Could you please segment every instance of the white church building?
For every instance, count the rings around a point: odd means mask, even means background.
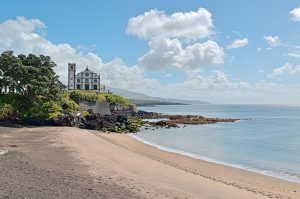
[[[87,68],[83,71],[76,74],[76,64],[74,63],[69,63],[68,66],[68,90],[76,90],[74,89],[81,90],[93,90],[99,92],[106,92],[105,87],[102,83],[101,85],[101,79],[100,74],[97,74]]]

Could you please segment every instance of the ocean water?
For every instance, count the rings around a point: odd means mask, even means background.
[[[250,120],[243,120],[233,123],[222,123],[202,125],[197,126],[193,125],[189,125],[181,128],[161,128],[153,130],[143,130],[136,134],[130,134],[135,138],[164,150],[170,151],[209,161],[231,166],[248,170],[283,179],[294,182],[300,183],[300,106],[247,105],[168,105],[170,106],[139,107],[140,110],[159,112],[169,114],[185,114],[202,115],[208,117],[248,118]]]

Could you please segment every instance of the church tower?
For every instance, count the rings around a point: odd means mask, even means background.
[[[76,64],[74,63],[68,63],[68,90],[74,90],[75,88],[75,80],[76,68]]]

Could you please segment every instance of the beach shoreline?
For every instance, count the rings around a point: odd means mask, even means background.
[[[291,198],[294,194],[298,199],[300,184],[269,176],[239,168],[238,168],[204,160],[195,158],[178,153],[163,150],[135,139],[130,136],[126,135],[117,136],[113,134],[99,134],[109,140],[122,147],[122,143],[126,143],[124,147],[132,151],[156,161],[176,168],[186,172],[191,173],[216,182],[235,187],[236,188],[248,191],[271,198]]]
[[[286,181],[295,183],[300,184],[300,179],[297,177],[291,178],[291,176],[284,176],[284,174],[279,174],[272,171],[266,171],[261,169],[261,170],[235,164],[227,162],[225,162],[210,158],[203,156],[198,155],[188,152],[171,148],[156,144],[140,137],[135,133],[130,133],[126,135],[128,135],[133,138],[147,145],[153,146],[154,147],[160,150],[181,155],[208,162],[226,166],[230,167],[244,170],[252,172],[271,177],[277,178],[281,180],[285,180]]]
[[[117,193],[121,192],[127,193],[122,197],[118,197],[115,193],[105,192],[109,195],[112,194],[110,198],[217,198],[295,198],[300,198],[300,184],[294,183],[279,179],[244,170],[197,159],[175,153],[164,151],[139,141],[125,134],[106,133],[69,127],[40,127],[38,128],[6,128],[7,133],[0,132],[0,144],[1,148],[8,148],[9,152],[16,150],[27,151],[29,146],[10,148],[7,144],[7,137],[10,133],[10,139],[15,141],[9,143],[19,142],[17,145],[21,144],[20,137],[25,133],[28,135],[40,135],[38,136],[50,135],[51,145],[43,152],[46,153],[53,147],[68,150],[69,155],[81,165],[85,165],[85,170],[80,173],[94,179],[106,179],[106,183],[116,187]],[[52,156],[49,153],[45,161]],[[15,181],[11,177],[10,181]],[[22,130],[23,133],[17,133]],[[39,139],[37,143],[42,142]]]

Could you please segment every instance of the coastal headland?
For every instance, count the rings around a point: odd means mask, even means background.
[[[0,198],[103,198],[223,198],[241,198],[245,199],[262,198],[288,198],[295,199],[300,198],[300,184],[286,181],[243,170],[204,161],[173,153],[163,151],[138,141],[126,134],[105,133],[71,127],[24,127],[20,128],[0,127],[0,150],[6,153],[1,153],[0,158]]]

